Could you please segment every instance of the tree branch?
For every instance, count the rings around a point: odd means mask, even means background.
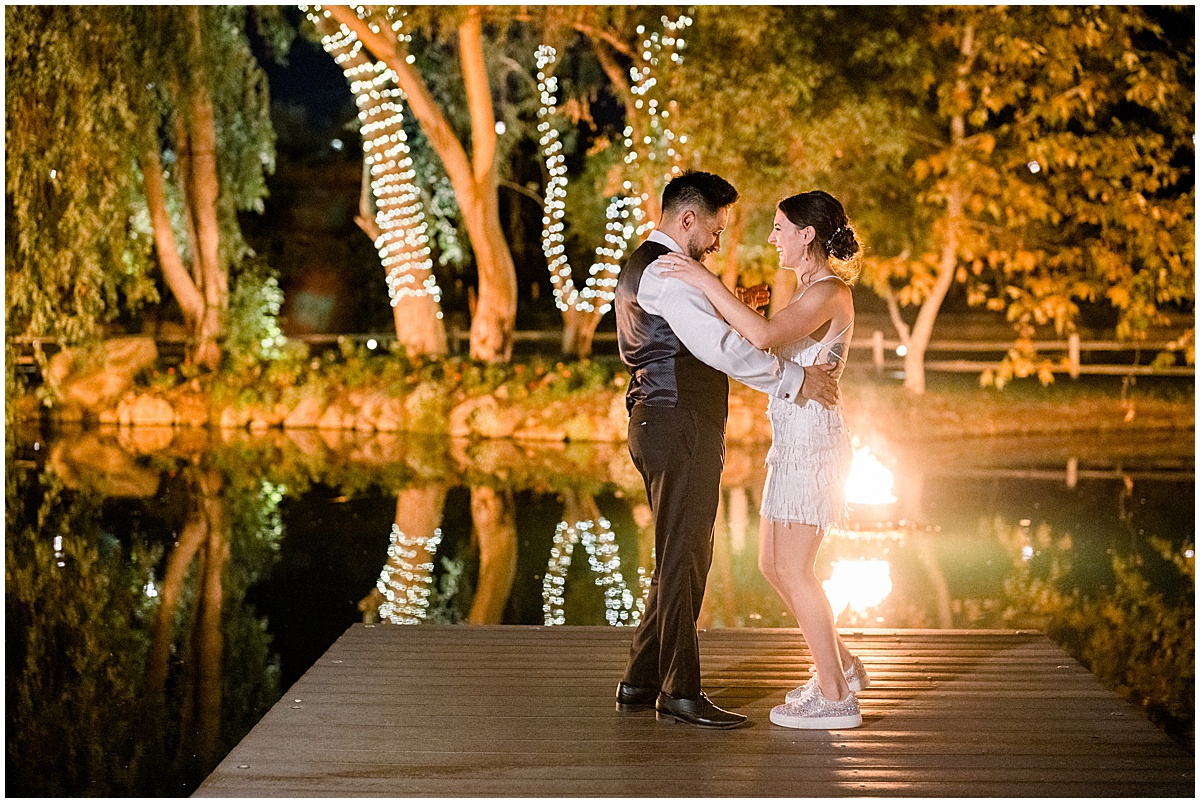
[[[607,43],[615,50],[630,58],[634,58],[634,53],[632,49],[613,34],[611,32],[596,28],[584,22],[582,11],[571,24],[571,27],[594,41],[601,40]]]
[[[910,328],[904,321],[900,313],[899,306],[894,293],[890,286],[885,283],[884,287],[885,291],[885,299],[887,303],[889,316],[893,325],[896,329],[901,341],[907,346],[911,338],[911,332]]]
[[[143,185],[160,265],[167,285],[179,303],[190,328],[199,322],[203,315],[204,299],[183,262],[171,226],[167,205],[160,156],[151,136],[143,146],[140,160],[143,176]]]
[[[353,32],[370,52],[392,69],[412,111],[434,149],[442,160],[451,177],[472,175],[471,164],[461,143],[420,75],[406,60],[406,54],[397,53],[397,44],[371,28],[369,23],[359,18],[352,8],[344,6],[327,6],[330,17]]]
[[[459,37],[464,80],[472,127],[471,131],[475,181],[482,185],[494,168],[497,136],[491,90],[483,50],[482,24],[479,9],[470,6],[465,20],[459,29]]]
[[[517,192],[530,198],[536,202],[541,206],[544,202],[544,199],[536,193],[527,188],[510,181],[504,180],[498,180],[498,186]]]

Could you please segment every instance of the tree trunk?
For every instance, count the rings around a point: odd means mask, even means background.
[[[957,109],[950,119],[951,151],[949,175],[945,188],[947,206],[942,235],[942,244],[937,276],[932,290],[921,305],[917,319],[913,326],[905,357],[905,389],[920,396],[926,389],[924,359],[938,313],[952,283],[956,272],[959,246],[958,237],[964,214],[963,191],[957,171],[958,153],[965,137],[965,117],[962,109]],[[968,91],[966,80],[974,55],[973,24],[966,24],[960,51],[962,58],[957,71],[959,76],[955,89],[956,98],[965,97]]]
[[[595,311],[590,312],[572,308],[562,312],[564,324],[562,348],[563,355],[586,358],[592,355],[595,332],[603,316]]]
[[[937,277],[934,286],[929,295],[921,305],[916,322],[912,326],[906,345],[904,387],[909,391],[918,395],[923,394],[926,388],[925,368],[924,363],[926,352],[940,307],[953,281],[957,262],[957,237],[955,232],[962,212],[961,194],[955,189],[948,198],[947,230],[943,244]]]
[[[194,77],[192,94],[190,98],[189,179],[186,184],[186,202],[191,209],[195,225],[198,249],[194,255],[202,277],[201,290],[205,298],[205,311],[195,338],[195,361],[214,369],[220,360],[220,348],[217,341],[223,332],[224,317],[228,309],[229,285],[228,269],[221,263],[218,212],[219,181],[216,160],[216,137],[214,112],[206,78],[202,73]],[[195,42],[199,50],[202,27],[199,7],[192,7],[188,12]]]
[[[396,624],[419,624],[427,619],[437,548],[436,533],[441,524],[447,488],[440,483],[398,490],[387,563],[379,579],[388,593],[381,592],[378,583],[358,605],[364,616],[364,622],[382,620]]]
[[[414,295],[405,295],[398,296],[392,303],[395,331],[398,342],[405,347],[408,356],[428,355],[441,356],[448,352],[447,337],[439,302],[430,294]],[[363,214],[356,216],[355,221],[361,230],[375,243],[382,233],[374,220],[366,216],[366,209]]]
[[[500,624],[511,592],[517,569],[517,540],[511,494],[479,485],[471,490],[471,511],[480,554],[479,576],[475,596],[466,620],[473,624]]]
[[[473,185],[470,202],[461,206],[464,220],[473,248],[479,280],[477,300],[471,326],[469,342],[471,358],[491,362],[507,361],[511,358],[517,299],[515,267],[500,225],[497,187],[494,170],[489,170],[483,186]],[[463,196],[456,190],[461,202]]]
[[[403,116],[392,105],[395,85],[362,47],[351,38],[340,36],[338,23],[320,13],[313,12],[309,15],[322,39],[322,44],[339,65],[355,90],[360,115],[378,128],[364,139],[364,157],[359,209],[355,222],[370,239],[387,265],[411,263],[423,264],[429,261],[428,239],[421,233],[425,220],[421,199],[413,193],[411,160],[402,149],[397,155],[394,137],[403,136]],[[402,292],[391,299],[397,340],[410,356],[447,354],[447,339],[439,300],[426,293],[416,295]],[[411,267],[400,278],[411,281],[410,285],[423,286],[431,277],[431,268]],[[398,202],[413,212],[395,219],[379,215],[380,205],[393,205]],[[391,234],[386,240],[382,240],[386,227]],[[373,186],[373,172],[379,182]]]
[[[407,53],[397,49],[397,42],[374,30],[349,7],[331,6],[326,9],[332,18],[351,30],[369,51],[393,70],[424,133],[441,160],[455,192],[476,259],[479,282],[478,299],[470,334],[470,357],[495,363],[510,359],[517,300],[515,267],[500,224],[497,175],[495,168],[495,120],[483,51],[482,22],[478,8],[471,8],[459,30],[461,58],[472,127],[472,159],[468,159],[462,145],[419,73],[406,60]]]
[[[165,692],[176,615],[188,570],[207,535],[207,526],[201,505],[197,502],[182,530],[170,555],[159,595],[159,606],[152,631],[147,676],[147,687],[150,697],[156,699],[161,698]]]
[[[201,590],[203,600],[198,623],[200,649],[198,657],[199,669],[197,696],[197,754],[206,761],[214,758],[219,747],[222,703],[224,640],[222,621],[224,594],[223,583],[224,573],[230,557],[229,524],[221,491],[221,476],[214,469],[201,472],[199,484],[201,503],[208,526],[207,552]]]
[[[180,306],[189,332],[198,332],[204,316],[205,299],[193,279],[181,256],[171,225],[167,204],[163,174],[156,137],[152,135],[147,139],[142,151],[141,167],[143,175],[143,187],[154,236],[155,243],[164,280]]]

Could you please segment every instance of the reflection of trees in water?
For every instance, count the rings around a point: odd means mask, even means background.
[[[367,622],[377,619],[396,624],[413,624],[423,622],[428,617],[433,580],[434,559],[442,539],[441,520],[447,489],[443,484],[401,489],[397,494],[396,511],[387,552],[387,559],[375,588],[359,605]]]
[[[380,549],[378,583],[363,612],[390,621],[636,621],[653,564],[653,525],[639,477],[630,470],[624,447],[576,444],[539,451],[513,442],[447,445],[400,438],[366,441],[346,434],[344,451],[334,452],[315,434],[284,433],[255,438],[239,432],[227,444],[157,454],[151,458],[125,450],[119,461],[106,458],[107,440],[91,435],[53,451],[51,463],[65,479],[10,471],[6,578],[9,633],[10,791],[18,778],[43,785],[28,794],[171,794],[187,787],[181,776],[200,773],[201,759],[187,767],[181,753],[221,753],[278,697],[278,659],[271,656],[265,626],[243,601],[246,590],[274,560],[282,529],[278,505],[285,491],[294,500],[317,482],[349,496],[398,489],[388,556]],[[1194,675],[1190,595],[1165,591],[1164,578],[1184,571],[1162,557],[1133,536],[1111,543],[1099,532],[1078,540],[1044,526],[1013,526],[975,498],[958,503],[941,484],[928,484],[932,511],[966,517],[968,523],[947,530],[907,525],[896,540],[830,537],[819,562],[827,571],[833,560],[888,560],[894,591],[859,623],[889,627],[1040,627],[1119,689],[1188,721],[1194,703],[1177,697]],[[762,485],[761,454],[731,450],[727,460],[702,626],[795,626],[757,570],[757,509]],[[148,537],[151,523],[107,525],[114,493],[155,494],[161,497],[186,503],[146,502],[155,524],[172,538]],[[904,519],[925,520],[919,494],[901,493]],[[1104,549],[1119,546],[1120,567]],[[54,537],[62,538],[61,559],[55,557]]]
[[[475,595],[466,620],[474,624],[498,624],[502,622],[503,614],[516,577],[517,557],[517,539],[511,490],[499,490],[485,486],[478,486],[471,489],[471,509],[473,524],[472,542],[479,547],[479,569]]]
[[[566,625],[565,598],[567,577],[576,544],[582,544],[597,586],[603,589],[605,621],[611,625],[637,625],[644,610],[644,601],[640,592],[636,597],[629,589],[622,574],[620,557],[615,535],[609,521],[601,515],[593,494],[581,491],[565,490],[563,519],[556,528],[543,581],[543,616],[546,625]]]
[[[64,472],[76,487],[71,488],[54,472],[10,473],[7,491],[6,596],[9,658],[7,680],[9,723],[7,792],[31,795],[175,795],[189,792],[278,697],[278,672],[272,670],[264,626],[240,600],[273,551],[279,532],[258,529],[280,498],[262,499],[257,485],[226,484],[220,472],[198,464],[182,466],[181,480],[169,485],[160,498],[184,492],[189,502],[165,513],[178,540],[169,546],[148,535],[138,517],[121,518],[132,503],[108,496],[87,484],[87,473]],[[135,488],[101,474],[106,490]]]
[[[1014,556],[1015,570],[1005,583],[1006,622],[1009,626],[1036,627],[1069,652],[1109,688],[1147,711],[1150,718],[1187,749],[1194,747],[1195,615],[1194,542],[1180,546],[1153,536],[1127,550],[1110,550],[1111,577],[1084,585],[1073,571],[1073,540],[1070,534],[1053,535],[1045,523],[1033,528],[1028,520],[1014,524],[996,521],[995,534]]]

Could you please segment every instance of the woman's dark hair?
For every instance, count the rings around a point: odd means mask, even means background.
[[[786,198],[778,203],[778,208],[793,224],[801,228],[812,226],[816,232],[812,245],[821,257],[837,259],[842,265],[831,264],[831,269],[840,277],[849,283],[857,277],[859,271],[856,257],[862,252],[852,226],[841,203],[829,193],[819,190],[814,190]]]

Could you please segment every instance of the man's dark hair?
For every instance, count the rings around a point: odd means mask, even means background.
[[[662,195],[662,210],[664,214],[681,211],[687,207],[694,207],[708,216],[714,215],[719,209],[732,205],[738,200],[739,194],[732,184],[719,176],[710,173],[697,171],[687,171],[668,183]]]

